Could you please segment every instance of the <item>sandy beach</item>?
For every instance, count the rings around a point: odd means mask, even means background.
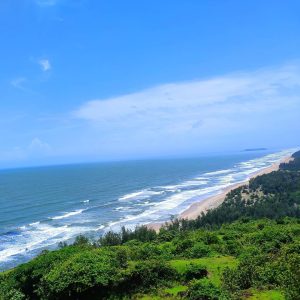
[[[218,207],[224,200],[226,195],[232,190],[241,186],[248,184],[250,179],[254,178],[254,177],[270,173],[278,170],[281,163],[287,163],[293,159],[290,155],[280,160],[279,162],[275,163],[268,167],[253,173],[248,180],[234,184],[225,189],[221,190],[219,194],[209,197],[205,199],[201,199],[201,201],[197,201],[193,203],[190,207],[181,213],[178,217],[181,219],[194,219],[198,217],[202,212],[205,213],[209,210]],[[151,223],[146,226],[158,231],[161,226],[166,223]]]

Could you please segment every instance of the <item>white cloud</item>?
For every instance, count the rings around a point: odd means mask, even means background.
[[[51,69],[51,65],[49,60],[47,59],[40,59],[38,62],[41,67],[41,69],[45,72]]]
[[[299,108],[300,70],[297,65],[289,65],[277,69],[259,70],[255,72],[239,73],[203,80],[165,84],[135,93],[112,98],[89,101],[85,103],[72,114],[77,118],[86,120],[103,127],[118,128],[122,131],[127,127],[136,132],[152,131],[161,133],[177,134],[195,131],[204,134],[213,131],[223,132],[227,130],[241,130],[241,122],[244,127],[255,125],[250,119],[248,124],[242,123],[253,114],[253,120],[262,115],[295,107]]]
[[[25,161],[32,158],[34,159],[50,155],[52,150],[49,144],[36,137],[32,139],[28,145],[22,147],[18,146],[14,147],[8,151],[1,151],[0,154],[0,161]]]
[[[30,153],[40,153],[44,154],[49,152],[50,151],[50,147],[48,143],[44,142],[38,138],[36,136],[30,143],[27,149]]]
[[[241,72],[207,79],[165,84],[134,93],[115,97],[88,101],[72,112],[72,116],[79,121],[82,133],[78,133],[77,138],[85,141],[80,148],[87,147],[102,155],[113,155],[117,157],[128,154],[134,157],[138,155],[157,155],[180,154],[202,151],[211,151],[211,149],[240,149],[263,145],[269,147],[278,147],[298,142],[295,137],[295,131],[300,130],[299,120],[300,116],[300,66],[296,63],[291,65],[269,69],[264,69],[251,72]],[[277,139],[279,133],[281,138]]]
[[[14,87],[20,89],[22,89],[23,91],[24,87],[23,85],[26,81],[26,78],[22,77],[17,77],[19,78],[16,78],[12,80],[11,80],[10,84]]]

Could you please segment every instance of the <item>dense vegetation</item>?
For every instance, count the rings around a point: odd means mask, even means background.
[[[164,299],[287,299],[300,300],[300,220],[299,215],[300,189],[300,153],[296,153],[291,163],[282,165],[279,171],[252,179],[249,185],[232,191],[220,207],[193,221],[174,220],[158,232],[142,227],[130,231],[123,228],[120,233],[109,232],[97,241],[91,242],[86,238],[81,236],[77,238],[74,244],[69,246],[62,244],[60,249],[55,251],[45,251],[31,261],[16,268],[0,274],[0,299]]]

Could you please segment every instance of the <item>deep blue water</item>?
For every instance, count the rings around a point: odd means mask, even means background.
[[[14,266],[29,259],[44,249],[52,249],[56,247],[58,242],[72,240],[77,234],[87,234],[93,237],[102,235],[105,230],[111,229],[116,230],[123,225],[133,227],[138,224],[168,220],[172,215],[176,215],[184,210],[196,200],[218,193],[230,185],[247,179],[252,173],[270,165],[293,151],[288,150],[270,154],[266,152],[247,152],[229,155],[207,156],[198,158],[101,163],[44,167],[4,170],[0,171],[0,269],[6,269]]]

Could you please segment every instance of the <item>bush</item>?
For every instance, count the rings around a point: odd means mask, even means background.
[[[175,247],[175,251],[174,254],[177,255],[183,256],[187,253],[188,253],[190,248],[193,246],[194,242],[194,241],[188,238],[178,238],[174,240],[173,239],[173,243]]]
[[[7,276],[1,276],[0,279],[0,299],[3,300],[25,300],[26,298],[24,294],[19,290],[14,287],[14,282],[9,281],[6,277]]]
[[[194,258],[199,258],[207,256],[209,256],[210,252],[211,252],[210,247],[201,242],[196,242],[189,251],[189,257]]]
[[[3,286],[8,284],[11,290],[10,292],[14,290],[16,291],[14,297],[20,297],[19,292],[23,295],[25,295],[27,299],[37,299],[37,287],[39,286],[41,278],[46,275],[49,271],[57,265],[61,264],[65,260],[75,255],[83,249],[74,246],[70,246],[56,251],[44,251],[38,256],[34,259],[27,263],[21,265],[7,273],[3,280]]]
[[[86,251],[78,254],[72,257],[61,264],[57,265],[47,274],[42,278],[39,290],[39,295],[44,299],[69,299],[80,298],[80,296],[97,294],[98,296],[107,294],[110,290],[110,285],[120,279],[121,271],[117,260],[112,253],[106,253],[103,251],[95,250],[93,251]]]
[[[175,279],[177,274],[175,270],[169,266],[166,262],[162,261],[154,260],[146,260],[148,261],[139,262],[134,265],[127,273],[123,283],[127,288],[130,287],[135,290],[145,291],[151,287],[156,286],[169,280]]]
[[[217,244],[220,242],[220,241],[217,234],[214,232],[207,231],[203,234],[202,238],[201,238],[204,243],[208,245]]]
[[[76,237],[74,242],[73,245],[76,246],[89,246],[90,244],[89,239],[86,237],[82,235],[80,235]],[[66,246],[63,243],[61,247],[62,247],[62,248]]]
[[[240,264],[237,269],[238,270],[232,270],[228,269],[224,270],[223,277],[223,284],[226,289],[231,292],[235,292],[238,290],[248,289],[252,287],[253,281],[253,270],[252,266],[245,266],[241,267]]]
[[[300,256],[299,252],[287,255],[281,263],[282,265],[282,269],[286,271],[281,273],[280,279],[282,287],[284,290],[285,295],[287,300],[296,300],[300,299],[300,265]]]
[[[206,267],[205,267],[201,265],[191,263],[191,264],[188,265],[186,270],[184,273],[184,279],[185,281],[189,281],[193,279],[200,279],[205,277],[208,275],[208,271],[207,271]]]
[[[116,233],[112,231],[109,231],[103,236],[99,239],[98,243],[102,246],[112,246],[121,245],[122,241],[120,234]]]
[[[221,300],[230,299],[227,295],[209,281],[205,279],[204,280],[194,281],[193,281],[189,287],[188,291],[186,293],[185,298],[191,300]]]
[[[227,240],[225,244],[225,245],[224,249],[226,254],[233,255],[237,255],[241,251],[241,247],[237,241],[235,240]]]

